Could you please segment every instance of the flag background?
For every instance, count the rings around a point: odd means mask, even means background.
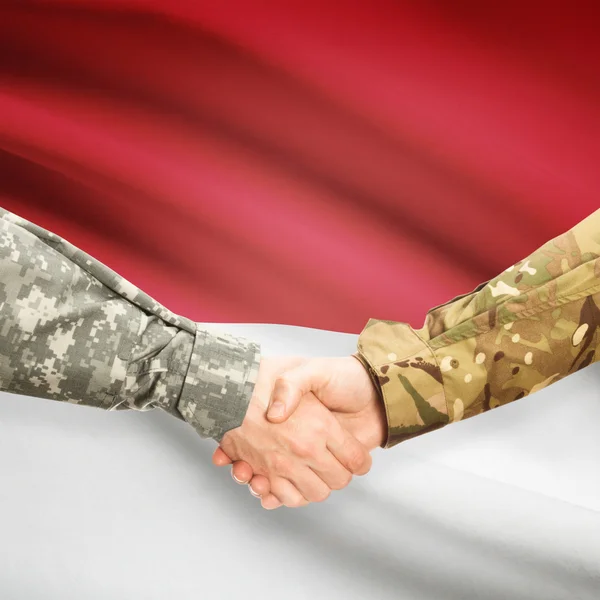
[[[573,3],[554,10],[547,3],[413,2],[321,2],[105,0],[8,1],[0,7],[0,205],[60,234],[109,265],[171,309],[198,321],[283,323],[358,333],[368,317],[407,321],[419,327],[428,308],[470,290],[598,208],[600,185],[600,78],[597,61],[600,51],[595,4]]]

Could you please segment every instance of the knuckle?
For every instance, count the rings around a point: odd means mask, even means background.
[[[278,473],[283,474],[288,472],[290,467],[289,459],[285,456],[279,453],[275,452],[271,455],[269,462],[273,470]]]
[[[289,508],[298,508],[303,505],[301,499],[297,498],[292,498],[294,499],[289,499],[285,502],[285,506]]]
[[[345,472],[344,474],[340,476],[335,485],[332,489],[339,490],[343,489],[349,485],[352,480],[352,474],[348,472]]]
[[[274,394],[277,394],[288,391],[293,389],[294,385],[292,381],[284,374],[277,377],[274,383]]]
[[[321,439],[326,437],[329,432],[329,429],[326,423],[322,418],[318,418],[313,421],[312,428],[312,436],[316,439]]]
[[[324,488],[317,491],[314,496],[314,502],[323,502],[329,498],[331,491],[331,490],[327,488]]]
[[[357,448],[349,453],[347,460],[348,467],[351,472],[354,473],[360,472],[363,468],[365,464],[364,453]]]
[[[361,476],[366,474],[370,471],[372,464],[371,456],[367,455],[366,461],[364,462],[363,467],[361,472]]]
[[[312,457],[314,453],[314,445],[307,440],[303,439],[290,439],[290,447],[293,453],[300,458],[307,459]]]

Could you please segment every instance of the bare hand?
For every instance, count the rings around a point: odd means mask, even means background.
[[[370,469],[371,459],[367,449],[347,431],[327,408],[308,390],[302,393],[302,402],[291,397],[285,392],[297,389],[296,378],[292,381],[288,377],[304,378],[303,371],[295,371],[305,366],[305,360],[296,358],[262,359],[258,379],[245,419],[239,428],[229,431],[221,440],[221,448],[212,459],[215,464],[224,464],[221,455],[227,456],[227,464],[232,460],[237,461],[236,470],[232,474],[238,478],[239,469],[250,469],[250,473],[268,482],[271,493],[280,503],[293,507],[326,499],[332,490],[344,488],[350,481],[353,474],[365,474]],[[288,403],[286,411],[273,423],[266,419],[267,404],[273,392],[273,398],[283,397]]]
[[[368,374],[360,362],[354,357],[337,358],[295,359],[296,363],[276,378],[269,407],[268,419],[274,423],[283,423],[293,415],[297,418],[296,410],[313,394],[318,397],[323,406],[327,408],[345,430],[356,438],[369,451],[384,443],[387,431],[387,427],[384,406]],[[234,459],[232,474],[237,483],[249,483],[252,494],[261,497],[262,507],[270,509],[286,504],[280,496],[280,487],[276,481],[255,470],[246,461]],[[226,449],[218,448],[213,455],[213,461],[218,467],[232,463]]]

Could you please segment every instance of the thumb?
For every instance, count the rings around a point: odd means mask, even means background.
[[[304,395],[311,392],[318,396],[318,391],[326,384],[328,374],[325,369],[319,367],[318,361],[312,360],[304,363],[279,375],[275,381],[267,413],[267,419],[274,423],[280,423],[288,419],[295,411]]]

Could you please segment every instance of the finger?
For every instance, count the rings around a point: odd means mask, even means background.
[[[327,447],[336,459],[351,473],[355,475],[363,475],[369,472],[372,464],[372,460],[370,455],[366,448],[351,435],[348,431],[343,428],[337,422],[330,430],[330,434],[327,441]]]
[[[332,490],[340,490],[346,487],[352,481],[352,473],[339,462],[331,452],[326,452],[324,457],[320,460],[318,464],[312,466],[312,471]]]
[[[313,470],[307,467],[304,467],[291,473],[289,480],[295,487],[300,494],[309,502],[321,502],[325,500],[329,497],[331,490],[324,482]]]
[[[264,509],[268,510],[272,510],[281,507],[282,503],[277,499],[277,497],[272,494],[267,494],[267,496],[261,498],[261,504]]]
[[[329,377],[329,372],[319,366],[318,360],[310,360],[280,375],[275,381],[267,413],[268,420],[274,423],[280,423],[288,419],[298,406],[303,395],[311,391],[318,396],[318,391],[326,384]]]
[[[217,447],[217,448],[214,452],[212,457],[212,461],[214,465],[220,467],[225,466],[232,463],[232,461],[222,449],[221,447]]]
[[[262,495],[255,492],[252,487],[250,483],[248,483],[248,488],[251,495],[257,498],[261,499],[262,497]]]
[[[253,472],[252,468],[249,464],[244,461],[235,461],[232,468],[231,472],[232,476],[236,482],[245,484],[249,482],[253,476]]]
[[[271,494],[282,504],[291,508],[303,506],[309,503],[307,500],[290,481],[281,477],[274,477],[271,481]]]
[[[264,497],[269,494],[271,490],[271,486],[268,478],[264,476],[260,475],[254,475],[251,479],[249,483],[250,490],[252,494],[260,497]]]

